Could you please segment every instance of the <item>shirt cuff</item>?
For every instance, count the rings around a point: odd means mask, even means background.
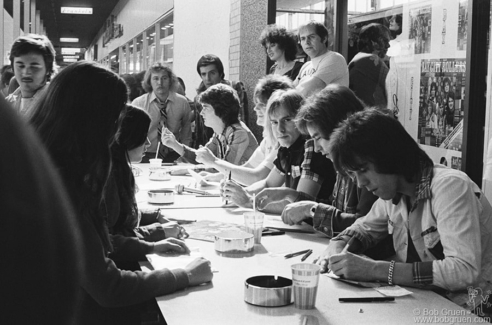
[[[315,230],[324,234],[331,238],[333,237],[333,232],[332,221],[334,216],[338,211],[332,206],[322,204],[318,204],[313,217],[313,227]]]
[[[303,192],[299,192],[298,190],[298,195],[295,200],[294,202],[305,201],[311,201],[316,202],[316,198],[310,195]]]
[[[415,284],[424,285],[428,285],[433,283],[433,263],[432,261],[428,261],[426,262],[417,262],[413,263],[413,267],[412,271],[413,275],[413,283]]]

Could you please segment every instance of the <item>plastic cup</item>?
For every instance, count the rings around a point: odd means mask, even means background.
[[[150,167],[161,167],[162,165],[162,159],[160,158],[152,158],[154,159],[149,159]]]
[[[293,289],[294,297],[294,307],[301,309],[312,309],[315,307],[319,278],[320,271],[321,269],[319,265],[306,263],[299,263],[291,266],[292,270]]]
[[[247,212],[242,215],[244,215],[244,219],[247,232],[253,234],[254,236],[254,240],[255,244],[260,244],[261,242],[262,232],[263,228],[264,214],[260,212]]]

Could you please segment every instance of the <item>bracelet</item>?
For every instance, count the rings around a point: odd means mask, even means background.
[[[393,285],[393,274],[394,270],[395,262],[394,260],[391,260],[389,268],[388,279],[388,283],[389,285]]]

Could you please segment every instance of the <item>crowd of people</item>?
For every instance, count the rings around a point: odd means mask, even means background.
[[[348,65],[343,56],[328,49],[328,31],[322,23],[312,21],[300,26],[296,35],[280,26],[270,25],[262,32],[259,42],[273,64],[268,74],[259,79],[254,89],[253,100],[258,125],[264,130],[260,143],[247,126],[250,112],[244,83],[226,80],[223,65],[219,57],[208,53],[197,60],[197,72],[202,80],[192,101],[184,95],[185,85],[168,65],[157,62],[142,74],[140,91],[133,75],[120,76],[94,62],[78,61],[57,73],[53,46],[44,35],[24,35],[15,40],[10,55],[12,74],[20,86],[10,94],[6,93],[9,69],[2,70],[2,92],[7,101],[0,100],[0,142],[11,154],[0,159],[0,200],[7,213],[0,219],[4,228],[22,228],[26,233],[21,240],[10,231],[1,252],[11,263],[1,271],[10,284],[1,289],[12,298],[1,318],[20,317],[27,322],[38,322],[107,324],[135,322],[140,306],[155,297],[213,280],[210,262],[201,257],[182,269],[141,272],[135,264],[151,253],[189,253],[184,227],[166,219],[159,211],[139,210],[135,198],[135,181],[130,164],[159,156],[162,160],[204,164],[209,169],[202,174],[207,180],[219,180],[230,174],[230,180],[221,182],[221,196],[241,207],[251,208],[254,196],[259,210],[280,215],[286,224],[310,223],[315,231],[326,236],[327,250],[317,259],[322,268],[349,279],[384,282],[433,289],[471,310],[464,299],[470,287],[492,291],[492,206],[466,174],[434,163],[388,110],[384,83],[388,68],[383,60],[389,47],[390,29],[374,23],[360,30],[360,52]],[[309,60],[305,63],[298,61],[298,43]],[[47,268],[31,274],[29,269],[45,264]],[[15,261],[26,266],[12,269]],[[38,297],[33,305],[24,299]],[[28,294],[18,291],[28,285]]]

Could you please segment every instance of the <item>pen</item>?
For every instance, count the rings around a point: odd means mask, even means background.
[[[298,252],[291,253],[284,256],[286,259],[289,258],[290,258],[300,255],[307,253],[307,252],[311,250],[309,249],[305,249],[307,250],[303,250]]]
[[[341,253],[346,253],[352,244],[355,240],[355,237],[351,237],[344,248],[343,249]]]
[[[311,248],[301,259],[301,261],[303,261],[307,259],[312,253],[313,252]]]
[[[231,172],[229,169],[228,180],[231,180]],[[225,202],[226,206],[228,204],[228,200],[226,198]]]
[[[364,302],[387,302],[396,300],[393,298],[395,297],[356,297],[352,298],[339,298],[339,302],[346,302],[350,303],[359,302],[363,303]]]

